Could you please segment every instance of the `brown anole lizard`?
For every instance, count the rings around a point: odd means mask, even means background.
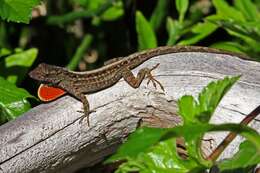
[[[154,69],[158,67],[158,64],[151,68],[144,68],[139,71],[136,78],[131,71],[133,69],[149,59],[160,55],[172,53],[187,52],[207,52],[223,54],[234,54],[229,52],[224,52],[216,49],[212,49],[204,47],[184,46],[178,46],[172,47],[168,46],[164,46],[132,54],[126,57],[115,58],[111,60],[102,67],[97,69],[83,72],[78,72],[70,71],[65,68],[46,64],[43,63],[29,73],[30,77],[41,82],[63,89],[73,96],[80,100],[83,103],[84,115],[81,120],[85,117],[87,117],[87,122],[89,126],[89,104],[85,94],[96,92],[103,89],[107,88],[118,82],[122,77],[132,88],[138,88],[143,80],[144,78],[148,78],[147,85],[151,81],[155,87],[157,83],[164,91],[162,84],[153,77],[151,73]],[[236,55],[241,57],[240,53]]]

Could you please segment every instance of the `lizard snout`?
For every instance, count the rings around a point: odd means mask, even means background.
[[[43,74],[39,68],[40,67],[35,68],[34,70],[30,71],[28,75],[30,76],[30,78],[37,80],[43,80],[44,78],[42,74]]]

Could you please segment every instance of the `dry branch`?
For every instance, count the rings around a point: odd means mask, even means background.
[[[191,52],[187,53],[177,53],[159,56],[151,59],[134,70],[135,74],[140,68],[147,67],[151,67],[160,62],[160,66],[153,73],[158,80],[164,85],[165,93],[160,90],[154,89],[152,85],[147,86],[145,80],[139,89],[132,89],[127,83],[121,80],[114,86],[99,92],[89,95],[90,109],[95,110],[90,116],[90,127],[88,127],[85,120],[81,125],[78,121],[83,114],[77,111],[82,109],[82,104],[74,98],[67,96],[61,98],[51,103],[39,105],[15,120],[5,124],[0,127],[0,172],[8,173],[19,172],[72,172],[82,167],[90,166],[100,161],[110,154],[114,152],[119,144],[126,138],[128,134],[134,131],[139,124],[160,127],[169,127],[181,122],[180,119],[176,114],[176,100],[185,94],[191,94],[196,95],[208,82],[222,78],[227,75],[243,75],[240,80],[224,98],[211,121],[215,123],[232,122],[239,122],[247,114],[260,104],[260,63],[243,60],[235,56],[222,54]],[[207,138],[214,137],[213,145],[216,146],[225,136],[221,133],[209,134]],[[238,139],[228,149],[222,157],[227,157],[231,153],[237,150]],[[260,125],[259,121],[254,121],[251,125],[259,131]],[[211,149],[207,143],[204,147],[204,152],[208,154]]]

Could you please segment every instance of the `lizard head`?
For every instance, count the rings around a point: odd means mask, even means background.
[[[63,68],[52,65],[44,64],[46,63],[40,63],[35,69],[28,73],[31,78],[44,83],[58,84],[61,80],[61,76],[60,75],[62,74]]]

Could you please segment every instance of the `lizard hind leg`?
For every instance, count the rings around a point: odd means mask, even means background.
[[[80,119],[79,123],[82,123],[83,119],[86,118],[87,118],[87,123],[88,127],[90,125],[89,120],[89,113],[90,115],[89,107],[89,103],[87,99],[83,93],[82,93],[80,94],[79,94],[78,98],[80,99],[83,105],[83,110],[85,112],[83,112],[84,114]],[[82,111],[78,111],[78,112],[82,112]]]
[[[151,81],[153,85],[156,89],[157,88],[156,85],[157,83],[163,91],[165,91],[163,86],[159,81],[155,79],[153,75],[151,74],[152,70],[156,69],[159,65],[159,63],[157,64],[153,67],[150,69],[149,70],[146,75],[146,78],[148,78],[147,84],[148,86]]]
[[[123,70],[122,75],[124,79],[128,84],[134,88],[138,88],[143,80],[144,78],[148,78],[147,86],[150,82],[150,81],[152,82],[154,87],[156,88],[156,85],[157,83],[164,92],[164,87],[162,85],[159,81],[155,79],[151,73],[151,72],[159,66],[159,64],[156,64],[154,67],[150,68],[144,68],[139,71],[137,75],[137,77],[135,77],[133,73],[127,68]]]

